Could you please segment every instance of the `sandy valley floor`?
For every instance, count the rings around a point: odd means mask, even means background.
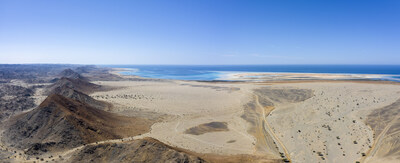
[[[139,112],[146,116],[165,117],[160,121],[152,126],[151,132],[141,135],[152,137],[173,146],[179,147],[200,153],[215,153],[221,155],[236,155],[241,154],[261,156],[273,159],[285,158],[294,162],[354,162],[368,156],[368,151],[373,148],[375,139],[373,130],[365,122],[368,115],[374,110],[390,105],[400,98],[400,85],[368,83],[344,82],[314,82],[270,84],[256,83],[217,83],[182,81],[108,81],[95,82],[101,85],[119,87],[119,89],[91,94],[94,98],[110,102],[116,106],[111,111],[126,115],[135,115]],[[300,92],[295,90],[304,90],[313,93],[308,97]],[[201,134],[194,134],[187,131],[195,131]]]
[[[252,154],[254,151],[253,146],[255,139],[247,133],[247,122],[240,117],[243,112],[243,105],[251,99],[245,91],[235,86],[230,84],[214,86],[207,84],[191,82],[170,82],[101,82],[101,84],[112,86],[119,86],[124,88],[106,92],[98,92],[91,95],[91,96],[101,100],[105,99],[119,106],[115,112],[129,113],[125,110],[136,110],[171,115],[167,121],[157,123],[152,126],[152,131],[147,135],[176,146],[192,150],[198,152],[205,152],[225,154]],[[212,132],[199,135],[184,134],[186,129],[208,122],[227,122],[229,131],[219,132]],[[126,95],[133,98],[124,98]]]

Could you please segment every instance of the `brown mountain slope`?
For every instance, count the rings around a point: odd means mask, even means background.
[[[54,92],[65,97],[70,98],[77,101],[87,104],[95,108],[103,110],[110,110],[108,109],[112,108],[112,104],[102,101],[96,100],[89,96],[83,93],[72,89],[64,86],[62,88]]]
[[[48,95],[53,94],[58,94],[63,96],[69,98],[88,104],[93,107],[104,110],[109,110],[112,106],[112,105],[106,102],[96,100],[87,95],[81,92],[83,92],[90,93],[94,91],[98,90],[102,87],[101,86],[91,83],[79,77],[78,78],[68,78],[64,77],[66,78],[62,78],[55,83],[51,85],[47,88],[47,91]],[[70,74],[69,76],[74,76],[78,75],[79,76],[79,74],[75,72],[70,69],[65,69],[61,74],[67,75]]]
[[[94,108],[87,104],[59,95],[53,94],[48,97],[39,107],[31,111],[18,116],[8,123],[7,129],[4,133],[2,141],[8,144],[12,144],[16,147],[22,149],[29,148],[28,153],[33,154],[40,151],[45,152],[50,150],[54,151],[62,149],[67,149],[81,145],[86,143],[90,143],[104,140],[121,138],[140,134],[148,132],[152,123],[144,119],[123,117]]]
[[[79,79],[88,81],[89,80],[78,73],[74,71],[71,69],[66,69],[64,70],[58,75],[60,78],[64,77],[74,79]]]
[[[176,148],[167,145],[155,139],[151,138],[144,138],[131,141],[119,143],[106,143],[94,145],[87,145],[81,150],[74,154],[72,158],[67,161],[70,162],[124,162],[146,162],[150,163],[167,162],[176,162],[195,163],[206,162],[206,161],[197,156]]]
[[[48,95],[53,94],[57,94],[67,88],[73,89],[86,94],[89,94],[93,92],[101,89],[101,86],[91,83],[85,80],[80,79],[76,79],[63,77],[53,84],[47,87],[48,91],[47,92]]]
[[[228,155],[206,154],[202,154],[167,145],[153,138],[146,137],[146,138],[116,143],[110,143],[94,144],[88,145],[72,154],[72,157],[66,160],[59,160],[62,162],[123,162],[146,162],[150,163],[167,162],[183,162],[187,163],[198,162],[233,163],[253,162],[274,163],[284,162],[280,159],[272,159],[264,156],[250,155]]]

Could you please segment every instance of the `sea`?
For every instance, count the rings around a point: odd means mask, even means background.
[[[186,80],[192,80],[211,81],[220,79],[224,75],[231,73],[258,73],[262,72],[269,73],[306,73],[351,74],[380,74],[386,77],[376,80],[387,80],[400,82],[400,65],[103,65],[103,66],[115,68],[123,68],[128,70],[120,72],[123,75],[132,75],[149,78],[167,79]]]

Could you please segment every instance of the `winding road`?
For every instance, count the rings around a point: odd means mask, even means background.
[[[253,93],[254,97],[255,95],[255,100],[258,107],[262,110],[264,123],[269,131],[269,132],[273,137],[275,141],[279,143],[279,145],[284,152],[284,154],[287,159],[287,160],[291,162],[290,156],[288,151],[284,145],[279,139],[273,131],[271,127],[271,126],[266,119],[266,117],[267,117],[269,113],[267,114],[265,111],[265,107],[264,107],[260,104],[258,95],[257,95]],[[272,112],[272,109],[271,110]]]

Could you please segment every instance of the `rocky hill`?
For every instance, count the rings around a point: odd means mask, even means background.
[[[63,77],[57,81],[51,85],[50,84],[47,88],[48,91],[47,92],[48,95],[53,94],[58,94],[64,90],[67,89],[71,89],[87,94],[89,94],[93,92],[101,89],[101,86],[94,84],[82,79],[77,79],[71,78]]]
[[[55,92],[56,94],[61,95],[65,97],[70,98],[77,101],[87,104],[95,108],[103,110],[110,110],[108,109],[112,108],[112,104],[102,101],[96,100],[89,96],[83,93],[67,87],[62,88],[64,89],[60,89]]]
[[[89,80],[85,77],[84,77],[78,73],[74,71],[71,69],[66,69],[61,72],[60,73],[58,76],[61,78],[65,77],[66,78],[75,79],[79,79],[87,81]]]
[[[38,107],[26,113],[17,116],[8,122],[2,141],[7,144],[11,144],[17,148],[22,149],[28,149],[28,154],[34,154],[42,152],[53,151],[64,149],[68,149],[88,143],[111,139],[117,139],[125,137],[133,136],[144,133],[149,131],[151,123],[144,119],[139,118],[125,117],[120,116],[97,109],[85,103],[56,94],[52,94]]]
[[[32,108],[35,107],[34,100],[32,97],[34,93],[32,89],[14,85],[4,84],[0,84],[0,121],[12,116],[15,114]]]

